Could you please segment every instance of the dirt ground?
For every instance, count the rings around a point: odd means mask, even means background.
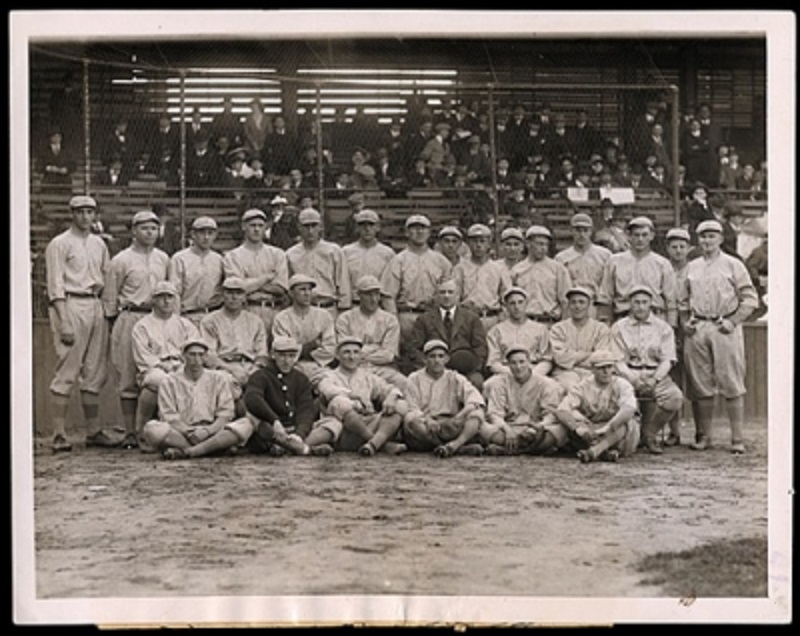
[[[745,430],[749,453],[738,458],[728,453],[728,429],[719,421],[715,435],[720,446],[701,454],[682,446],[657,457],[640,453],[619,463],[583,465],[573,457],[457,457],[442,461],[430,455],[298,457],[241,456],[170,462],[134,451],[77,448],[70,454],[52,455],[42,439],[34,455],[36,582],[37,598],[329,594],[474,595],[666,597],[661,588],[644,585],[634,566],[649,553],[683,550],[715,539],[766,536],[768,524],[766,423],[750,423]],[[684,445],[692,439],[691,423],[683,431]]]

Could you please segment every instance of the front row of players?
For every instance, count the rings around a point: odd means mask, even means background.
[[[403,392],[361,365],[362,341],[357,337],[344,337],[336,346],[337,369],[327,373],[317,384],[318,399],[313,398],[311,381],[295,367],[303,348],[293,337],[275,337],[267,363],[248,378],[242,397],[244,413],[237,418],[237,406],[228,374],[205,367],[210,345],[202,337],[192,336],[183,345],[183,369],[165,376],[158,389],[158,419],[149,420],[142,429],[145,442],[168,459],[189,458],[234,451],[245,447],[251,452],[268,452],[272,454],[327,455],[335,451],[355,451],[367,456],[381,452],[392,455],[406,451],[433,452],[436,456],[499,454],[553,454],[561,450],[573,450],[584,463],[598,459],[612,461],[635,452],[639,442],[640,424],[634,385],[614,372],[619,358],[608,350],[594,351],[588,361],[589,374],[567,390],[553,379],[534,373],[528,348],[518,345],[510,346],[505,356],[509,371],[495,375],[485,383],[483,394],[461,374],[447,367],[450,355],[446,342],[431,339],[423,346],[424,367],[410,374]]]

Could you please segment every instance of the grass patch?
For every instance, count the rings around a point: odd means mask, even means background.
[[[637,567],[637,571],[648,574],[643,584],[661,586],[667,594],[683,598],[721,597],[726,598],[753,597],[767,597],[768,562],[767,537],[716,541],[680,552],[663,552],[645,557]]]

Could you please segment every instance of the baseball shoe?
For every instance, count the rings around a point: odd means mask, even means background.
[[[591,453],[587,450],[579,450],[576,454],[577,458],[583,463],[590,463],[593,459]]]
[[[603,454],[602,459],[608,462],[615,463],[617,462],[620,456],[620,451],[612,449],[608,450]]]
[[[332,454],[334,450],[332,446],[328,444],[322,444],[310,447],[310,454],[314,456],[319,456],[326,457]]]
[[[406,445],[402,443],[389,441],[385,443],[381,450],[384,453],[390,455],[398,455],[406,452],[408,449]]]
[[[363,456],[368,457],[374,456],[377,452],[377,450],[373,444],[369,441],[365,442],[359,449],[359,454]]]
[[[162,457],[166,460],[170,460],[187,459],[188,455],[182,449],[174,447],[166,448],[162,453]]]
[[[504,456],[508,454],[504,446],[497,444],[489,444],[485,449],[484,453],[489,456]]]
[[[703,451],[711,448],[711,443],[709,439],[704,437],[700,437],[696,442],[690,444],[689,447],[692,450]]]
[[[679,435],[674,434],[670,434],[664,442],[664,446],[669,447],[680,446],[680,439]]]
[[[472,444],[466,444],[455,451],[454,455],[469,456],[481,456],[485,453],[483,448],[480,444],[474,443]]]
[[[644,444],[644,449],[651,454],[658,455],[663,454],[663,449],[660,447],[658,445],[654,439],[647,439]]]
[[[731,447],[731,453],[735,455],[741,455],[745,454],[745,447],[743,443],[734,443]]]
[[[291,434],[287,436],[286,444],[286,448],[296,455],[310,455],[310,448],[304,442],[300,436],[296,434]]]
[[[53,453],[68,452],[72,450],[72,446],[64,435],[58,434],[54,436],[51,444],[51,448]]]
[[[139,449],[139,443],[135,434],[129,433],[125,437],[120,445],[122,449],[126,450]]]

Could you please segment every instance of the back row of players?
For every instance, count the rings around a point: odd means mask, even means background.
[[[48,290],[58,363],[52,384],[54,452],[71,450],[65,429],[67,406],[76,383],[80,387],[89,445],[118,445],[100,426],[98,396],[106,378],[107,352],[117,373],[125,429],[124,448],[161,449],[168,458],[201,455],[246,445],[322,455],[336,448],[371,454],[378,451],[433,450],[440,455],[481,451],[551,453],[567,446],[579,449],[584,460],[632,453],[639,441],[638,413],[642,410],[641,442],[650,453],[662,453],[656,434],[670,423],[669,445],[680,443],[678,412],[683,404],[681,369],[684,361],[696,428],[693,449],[708,449],[716,395],[725,397],[734,453],[743,453],[745,359],[742,324],[757,306],[757,294],[742,262],[721,252],[722,228],[715,220],[697,226],[699,256],[689,262],[690,234],[676,227],[666,235],[671,261],[649,250],[656,231],[647,216],[628,222],[629,250],[616,254],[592,243],[592,217],[578,212],[570,219],[574,245],[549,258],[552,236],[547,227],[505,228],[500,238],[504,245],[527,243],[528,256],[519,262],[491,258],[492,230],[478,223],[467,230],[469,253],[454,264],[429,246],[431,222],[418,214],[405,220],[407,247],[398,253],[379,241],[380,217],[373,210],[362,210],[354,217],[360,239],[342,248],[321,238],[321,214],[309,207],[298,214],[301,241],[284,251],[264,242],[271,227],[263,210],[251,208],[242,215],[243,244],[222,255],[213,249],[218,224],[210,217],[195,218],[191,228],[192,245],[170,257],[156,247],[161,221],[152,211],[139,211],[132,218],[132,244],[112,258],[92,229],[97,203],[86,195],[71,199],[72,226],[52,241],[46,251]],[[439,237],[461,233],[455,228],[444,228]]]

